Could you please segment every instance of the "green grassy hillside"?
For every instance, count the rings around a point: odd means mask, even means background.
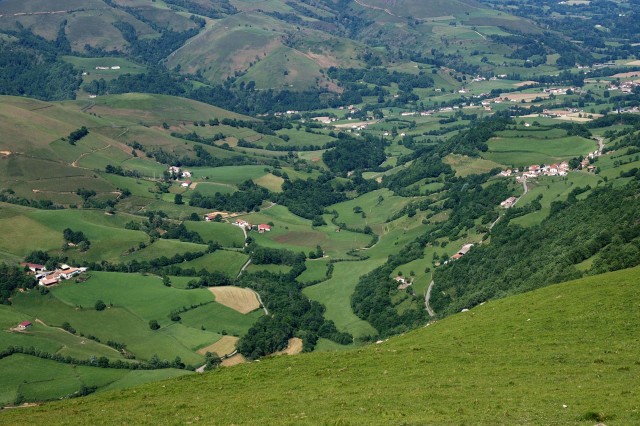
[[[639,380],[638,354],[640,342],[636,325],[640,319],[637,301],[640,294],[640,269],[635,268],[545,288],[534,292],[492,302],[384,342],[352,351],[269,358],[260,362],[111,393],[21,410],[12,410],[0,414],[0,422],[7,424],[45,421],[49,424],[118,423],[146,423],[149,418],[162,419],[161,423],[202,422],[220,424],[570,424],[592,425],[599,420],[610,424],[637,424],[640,420],[637,408]],[[204,395],[215,395],[216,408],[212,411],[210,398]],[[100,414],[108,407],[109,415]]]

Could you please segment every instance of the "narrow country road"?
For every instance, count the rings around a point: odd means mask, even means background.
[[[260,304],[263,308],[264,311],[267,316],[269,315],[269,313],[265,305],[264,305],[260,296],[259,293],[254,290],[253,290],[256,295],[258,300]]]
[[[240,277],[245,270],[251,263],[251,259],[250,257],[244,265],[243,265],[236,278],[240,278]]]
[[[436,314],[430,306],[429,302],[433,286],[434,286],[434,281],[433,279],[429,285],[429,286],[425,295],[425,307],[430,317],[435,317]]]
[[[596,136],[595,139],[597,140],[598,144],[598,150],[597,154],[598,156],[602,155],[602,152],[604,148],[604,138],[599,136]]]

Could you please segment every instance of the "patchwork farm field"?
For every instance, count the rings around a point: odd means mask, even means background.
[[[0,345],[6,347],[10,345],[34,346],[41,350],[86,360],[91,356],[104,356],[111,359],[123,359],[123,352],[108,346],[103,342],[120,342],[136,360],[149,360],[155,356],[172,361],[177,355],[186,363],[198,365],[204,361],[197,351],[218,341],[225,333],[242,336],[261,314],[260,310],[247,316],[217,302],[214,293],[204,288],[190,290],[164,286],[161,277],[136,274],[101,272],[91,272],[89,279],[83,283],[66,282],[53,288],[49,294],[41,295],[36,291],[25,292],[16,296],[10,309],[0,308],[0,325],[9,328],[26,319],[33,321],[38,317],[39,322],[25,332],[4,334],[0,338]],[[78,331],[74,335],[59,328],[66,322]],[[106,309],[99,311],[93,308],[99,299],[105,303]],[[170,319],[172,312],[181,312],[178,321]],[[150,321],[156,321],[160,327],[156,330],[150,329]],[[94,336],[92,341],[85,336]]]

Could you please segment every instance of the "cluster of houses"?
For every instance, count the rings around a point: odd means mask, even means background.
[[[35,275],[35,279],[37,280],[39,285],[46,287],[50,287],[57,284],[63,280],[67,280],[79,275],[87,271],[87,267],[81,267],[77,268],[64,264],[61,265],[53,271],[48,271],[45,265],[30,263],[21,263],[20,265],[29,269]]]
[[[523,169],[522,172],[517,168],[501,171],[498,175],[502,177],[509,177],[516,174],[518,180],[521,180],[529,178],[535,178],[541,176],[566,176],[570,168],[568,162],[565,161],[560,163],[556,163],[549,165],[532,165]]]
[[[639,86],[640,84],[640,80],[635,80],[637,81],[630,81],[622,82],[619,86],[613,83],[611,83],[610,87],[607,89],[610,91],[615,91],[619,90],[624,93],[632,93],[635,87]]]
[[[271,226],[267,224],[260,224],[256,226],[244,220],[240,219],[238,219],[232,224],[248,231],[255,229],[256,230],[260,233],[269,232],[271,231]]]
[[[181,170],[181,168],[177,166],[170,166],[168,170],[171,175],[176,177],[180,179],[188,178],[192,177],[192,172],[188,170]],[[190,187],[192,183],[191,180],[188,180],[188,179],[181,182],[181,187],[188,188]]]

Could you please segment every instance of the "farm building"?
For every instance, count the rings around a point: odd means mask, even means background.
[[[52,276],[46,276],[48,277],[41,278],[39,281],[39,285],[47,287],[49,287],[59,283],[59,279]]]
[[[36,272],[46,271],[46,267],[43,265],[39,264],[22,262],[21,264],[20,262],[20,266],[24,267],[28,267],[30,271],[34,272],[38,273]]]
[[[462,255],[464,255],[469,252],[474,245],[470,243],[465,245],[460,249],[458,253]]]
[[[217,216],[220,216],[216,213],[209,213],[204,216],[205,221],[214,221]]]
[[[401,284],[405,284],[407,280],[402,276],[397,276],[393,279],[397,282]]]
[[[191,185],[191,181],[187,180],[181,183],[181,187],[186,187],[186,188],[190,186]]]
[[[32,323],[29,321],[24,321],[19,324],[18,323],[17,329],[20,330],[24,330],[32,326]]]
[[[45,276],[42,276],[39,280],[39,285],[49,287],[59,283],[61,281],[70,279],[87,271],[86,267],[75,268],[65,264],[62,264],[60,268]]]
[[[259,233],[270,232],[271,228],[270,225],[264,224],[259,224],[258,227],[258,231]]]
[[[234,225],[244,229],[249,230],[252,228],[252,225],[249,223],[243,220],[238,219],[232,224]]]
[[[504,208],[509,208],[513,206],[513,205],[517,200],[517,198],[515,197],[509,197],[509,198],[500,203],[500,206]]]

